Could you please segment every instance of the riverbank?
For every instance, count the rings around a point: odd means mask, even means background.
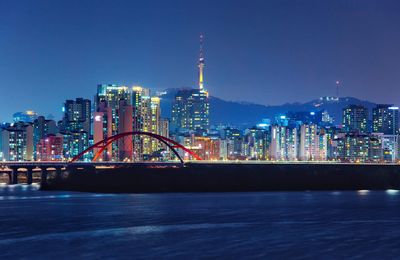
[[[314,190],[377,190],[400,189],[400,166],[396,165],[360,164],[264,164],[244,163],[238,164],[216,163],[189,163],[181,167],[174,166],[168,167],[161,167],[130,164],[126,166],[122,166],[111,168],[99,168],[91,167],[69,168],[63,178],[55,179],[42,188],[48,190],[66,190],[114,193],[142,193],[165,192],[227,192],[250,191],[291,191]]]

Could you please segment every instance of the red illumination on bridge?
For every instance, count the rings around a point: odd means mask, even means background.
[[[148,136],[156,139],[163,143],[170,148],[182,163],[185,163],[181,157],[176,150],[176,148],[182,149],[193,157],[197,160],[202,160],[202,158],[192,151],[175,141],[160,135],[155,134],[147,132],[134,131],[132,132],[127,132],[114,135],[98,142],[80,153],[71,160],[70,163],[74,162],[80,159],[84,155],[94,149],[100,149],[94,156],[92,161],[96,161],[103,153],[106,148],[111,144],[121,138],[128,136],[133,136],[137,135],[142,136]]]

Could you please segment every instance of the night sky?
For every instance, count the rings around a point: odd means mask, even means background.
[[[273,105],[291,102],[302,102],[323,96],[335,94],[335,80],[342,81],[341,95],[355,97],[372,101],[400,104],[400,1],[330,1],[326,0],[306,1],[229,0],[173,1],[108,1],[56,0],[44,1],[0,0],[0,88],[1,92],[0,121],[10,121],[13,112],[32,109],[44,115],[52,114],[60,118],[63,100],[79,97],[93,99],[97,83],[111,83],[135,85],[156,89],[196,86],[197,79],[198,37],[201,32],[205,34],[205,84],[211,95],[230,100],[239,100]]]

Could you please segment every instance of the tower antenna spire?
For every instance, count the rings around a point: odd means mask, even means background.
[[[199,89],[202,90],[204,89],[204,80],[203,76],[205,63],[204,60],[203,46],[204,42],[204,36],[201,32],[199,40],[200,44],[199,57],[198,65],[199,71]]]
[[[339,90],[340,82],[338,79],[336,82],[336,96],[339,101]]]

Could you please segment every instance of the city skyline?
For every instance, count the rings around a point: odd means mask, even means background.
[[[0,0],[0,224],[0,259],[195,259],[199,258],[224,259],[360,258],[375,259],[397,258],[400,252],[398,207],[400,199],[400,0],[392,0],[47,0]]]
[[[374,0],[356,6],[355,1],[337,2],[328,5],[315,2],[290,5],[286,2],[274,2],[264,3],[256,1],[246,9],[240,9],[240,1],[208,3],[198,7],[191,3],[184,3],[174,8],[158,1],[156,9],[153,4],[120,2],[112,7],[102,2],[95,8],[88,2],[73,3],[61,2],[22,2],[14,3],[5,1],[0,4],[3,20],[1,30],[6,40],[0,44],[4,54],[0,63],[0,75],[3,79],[1,121],[10,121],[12,113],[31,109],[45,115],[52,113],[56,118],[60,118],[62,101],[80,96],[92,100],[92,88],[100,83],[120,83],[128,85],[140,85],[153,89],[195,87],[197,79],[196,57],[198,50],[198,35],[204,32],[207,63],[205,87],[215,96],[228,100],[240,100],[267,105],[273,105],[291,102],[303,102],[322,96],[334,96],[336,92],[336,79],[341,81],[340,95],[357,97],[379,103],[397,104],[400,97],[394,91],[400,81],[396,72],[399,36],[396,26],[398,3],[387,1],[380,6]],[[224,14],[217,12],[226,7],[231,11]],[[130,15],[130,10],[136,10],[136,16]],[[147,17],[152,18],[152,23],[147,22]],[[384,37],[390,34],[390,42]],[[281,32],[290,32],[291,37]],[[318,31],[318,37],[312,35]],[[363,43],[360,49],[357,43]],[[201,14],[207,14],[205,19]]]

